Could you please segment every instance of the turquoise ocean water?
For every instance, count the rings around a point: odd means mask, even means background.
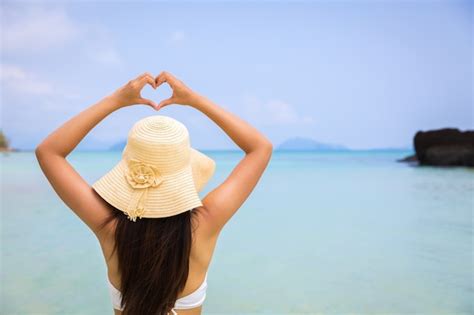
[[[250,197],[222,231],[209,271],[207,298],[203,307],[204,314],[473,314],[473,241],[474,171],[466,168],[444,168],[416,167],[394,161],[411,153],[402,151],[331,153],[280,152],[276,151],[264,175]],[[105,264],[96,238],[79,219],[59,199],[40,170],[33,153],[21,152],[1,155],[1,314],[113,314],[106,281]],[[120,160],[120,152],[75,152],[67,158],[90,184]],[[224,180],[242,156],[241,152],[204,151],[218,162],[216,172],[201,197]]]

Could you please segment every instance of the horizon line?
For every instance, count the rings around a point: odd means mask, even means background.
[[[393,147],[377,147],[375,148],[351,148],[329,149],[283,149],[275,148],[272,152],[330,152],[365,151],[411,151],[415,152],[414,148],[405,147]],[[74,152],[121,152],[124,150],[98,149],[79,149],[71,151],[71,155]],[[245,152],[241,149],[207,149],[193,148],[203,152],[210,152],[214,151],[219,152]],[[0,151],[0,152],[4,153],[27,152],[34,152],[35,149],[23,149],[11,148],[11,150]]]

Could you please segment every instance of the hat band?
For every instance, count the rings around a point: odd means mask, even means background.
[[[126,212],[128,219],[134,222],[136,221],[137,217],[142,218],[143,215],[145,211],[145,206],[146,200],[148,193],[148,188],[143,189],[135,190],[134,189],[132,196],[128,205],[126,209]]]
[[[129,159],[127,162],[127,166],[124,170],[124,175],[129,185],[133,188],[133,192],[129,202],[125,211],[127,214],[129,219],[135,222],[137,217],[143,218],[142,217],[145,211],[145,206],[148,194],[148,188],[157,187],[162,183],[164,179],[159,170],[154,166],[143,162],[137,159]]]

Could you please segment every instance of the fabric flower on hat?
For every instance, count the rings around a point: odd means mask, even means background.
[[[141,188],[156,187],[162,182],[162,178],[160,173],[158,169],[154,166],[145,163],[136,159],[132,159],[128,161],[128,171],[126,174],[126,178],[129,184],[134,188]]]
[[[145,211],[145,203],[148,192],[148,188],[153,188],[158,186],[163,182],[163,178],[160,173],[157,167],[143,162],[136,159],[129,159],[127,163],[127,169],[124,174],[128,183],[136,192],[132,197],[126,210],[129,219],[135,222],[137,217],[141,217]]]

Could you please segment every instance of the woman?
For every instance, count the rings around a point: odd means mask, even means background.
[[[162,72],[156,78],[146,72],[126,84],[68,121],[39,144],[35,151],[40,167],[59,196],[66,204],[95,234],[101,246],[107,267],[107,278],[115,314],[139,315],[146,314],[175,314],[190,315],[201,314],[207,286],[207,272],[220,231],[249,196],[269,163],[272,153],[272,144],[265,136],[243,120],[219,106],[207,98],[193,91],[170,73]],[[197,193],[209,179],[214,170],[213,160],[189,146],[189,141],[184,125],[169,117],[156,115],[141,120],[131,129],[121,163],[91,186],[76,172],[66,158],[91,129],[112,112],[136,104],[148,105],[158,111],[169,104],[187,105],[202,112],[217,124],[246,154],[226,179],[201,200],[196,199]],[[141,90],[147,83],[155,89],[165,82],[173,89],[172,96],[158,104],[141,96]],[[187,174],[177,170],[186,169]]]

